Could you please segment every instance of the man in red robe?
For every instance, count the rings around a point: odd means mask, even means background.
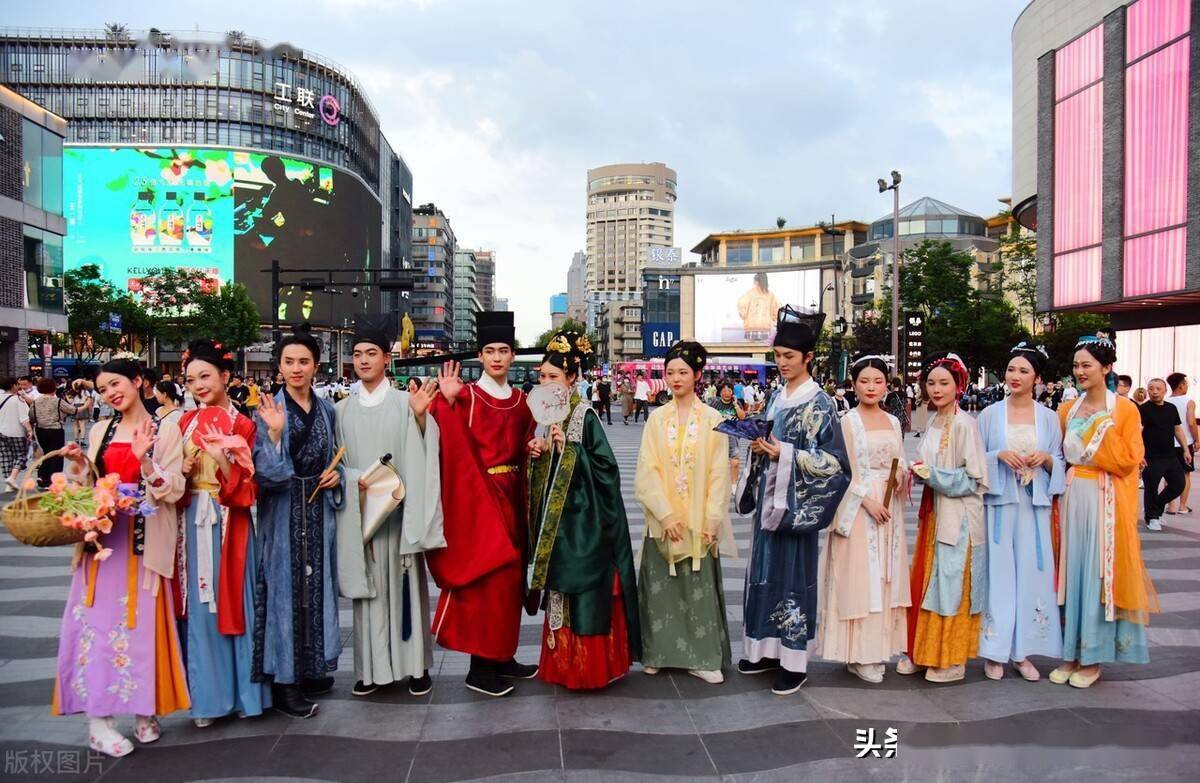
[[[446,548],[427,553],[428,567],[442,592],[432,624],[433,636],[442,647],[471,654],[471,666],[466,681],[467,688],[496,697],[513,692],[512,680],[536,677],[539,667],[515,662],[526,587],[527,525],[526,454],[535,426],[523,392],[508,385],[508,371],[514,359],[515,332],[512,312],[482,312],[477,314],[478,353],[484,372],[475,384],[462,383],[459,362],[447,361],[438,375],[440,395],[430,409],[441,431],[441,482]]]

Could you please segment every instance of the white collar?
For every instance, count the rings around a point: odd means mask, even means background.
[[[481,375],[480,379],[476,382],[480,389],[496,399],[505,400],[510,398],[512,394],[512,387],[506,382],[502,385],[493,380],[486,372]]]
[[[819,388],[815,380],[811,377],[801,384],[793,391],[789,392],[787,385],[785,383],[781,388],[781,397],[783,401],[790,401],[798,399],[802,400],[812,395]]]
[[[384,402],[387,396],[390,385],[386,378],[383,378],[373,391],[368,391],[365,384],[360,384],[358,392],[356,396],[363,407],[368,408],[376,407]]]

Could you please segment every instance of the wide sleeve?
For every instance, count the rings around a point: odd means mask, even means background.
[[[840,425],[846,450],[850,473],[850,481],[839,505],[832,532],[845,537],[849,536],[862,504],[870,489],[870,483],[860,471],[851,415],[841,418]]]
[[[635,482],[635,497],[645,510],[647,529],[650,536],[657,539],[663,537],[662,522],[674,512],[667,493],[669,484],[666,467],[659,453],[658,442],[659,437],[656,419],[652,418],[644,428],[638,460]]]
[[[272,443],[267,427],[256,414],[252,424],[252,436],[248,442],[252,443],[256,480],[264,489],[279,490],[286,488],[293,475],[293,470],[286,452],[286,428],[279,444]]]
[[[701,433],[707,452],[708,474],[706,480],[704,530],[718,532],[729,526],[729,500],[731,493],[730,462],[727,436],[716,432],[712,429],[723,419],[715,410],[709,409],[711,413],[701,425],[705,431]]]
[[[1123,477],[1131,474],[1139,469],[1145,453],[1139,413],[1126,407],[1134,404],[1119,397],[1113,414],[1114,422],[1112,429],[1106,433],[1092,460],[1093,465],[1112,475]]]
[[[831,403],[827,398],[822,402],[817,402],[811,414],[816,421],[816,427],[805,432],[806,448],[795,448],[786,441],[781,442],[780,466],[792,462],[792,484],[789,494],[789,508],[793,513],[790,525],[780,530],[800,534],[815,533],[831,524],[851,479],[849,460],[841,426],[833,412]]]
[[[255,422],[239,414],[235,422],[234,434],[243,438],[247,444],[255,443],[255,469],[252,470],[236,462],[230,462],[230,472],[227,476],[222,470],[216,470],[216,476],[219,484],[218,501],[222,506],[229,508],[249,508],[254,505],[257,494],[257,486],[255,479],[257,468],[257,438],[260,431]]]
[[[182,473],[183,454],[182,435],[178,426],[170,422],[161,422],[158,427],[156,440],[151,460],[151,469],[148,474],[143,466],[143,475],[146,491],[152,501],[174,504],[182,498],[186,488],[186,479]]]
[[[445,548],[444,521],[441,499],[440,458],[440,431],[437,419],[427,414],[423,433],[411,409],[406,403],[404,407],[405,421],[403,468],[406,492],[403,510],[403,554]]]
[[[1047,436],[1046,449],[1052,461],[1051,469],[1046,484],[1046,506],[1051,498],[1063,494],[1066,488],[1066,465],[1063,450],[1063,438],[1057,417],[1047,409],[1041,409],[1038,414],[1045,416],[1047,420]]]
[[[987,472],[992,480],[987,493],[990,496],[1002,498],[1007,494],[1008,484],[1011,477],[1011,469],[1001,463],[998,456],[1007,444],[1002,430],[1006,425],[1003,414],[1006,406],[1002,403],[990,406],[982,411],[977,418]]]

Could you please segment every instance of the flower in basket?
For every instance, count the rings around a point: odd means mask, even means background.
[[[147,502],[135,483],[121,484],[119,474],[111,473],[97,480],[95,486],[86,486],[73,482],[64,473],[56,473],[51,477],[50,491],[39,499],[39,509],[57,515],[62,525],[83,532],[83,541],[95,548],[95,559],[103,561],[113,554],[113,549],[102,546],[100,536],[111,532],[117,511],[145,515],[155,512],[155,507]]]

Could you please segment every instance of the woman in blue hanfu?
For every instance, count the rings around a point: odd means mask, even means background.
[[[780,696],[796,692],[806,681],[807,647],[817,628],[818,532],[830,524],[850,481],[850,465],[833,402],[811,377],[811,362],[825,314],[802,314],[788,306],[779,309],[773,348],[783,385],[773,393],[765,414],[772,424],[771,435],[751,442],[752,462],[737,493],[740,513],[755,511],[752,542],[744,596],[744,656],[737,666],[742,674],[756,674],[779,670],[771,690]]]
[[[1054,553],[1051,535],[1051,507],[1054,497],[1065,490],[1065,474],[1061,432],[1055,412],[1035,402],[1031,393],[1041,378],[1047,357],[1043,348],[1023,342],[1012,349],[1004,378],[1011,396],[983,410],[978,419],[991,484],[984,497],[987,533],[987,595],[978,651],[985,660],[985,675],[999,681],[1009,660],[1024,680],[1037,681],[1041,676],[1027,656],[1061,657],[1062,638],[1057,609]]]

